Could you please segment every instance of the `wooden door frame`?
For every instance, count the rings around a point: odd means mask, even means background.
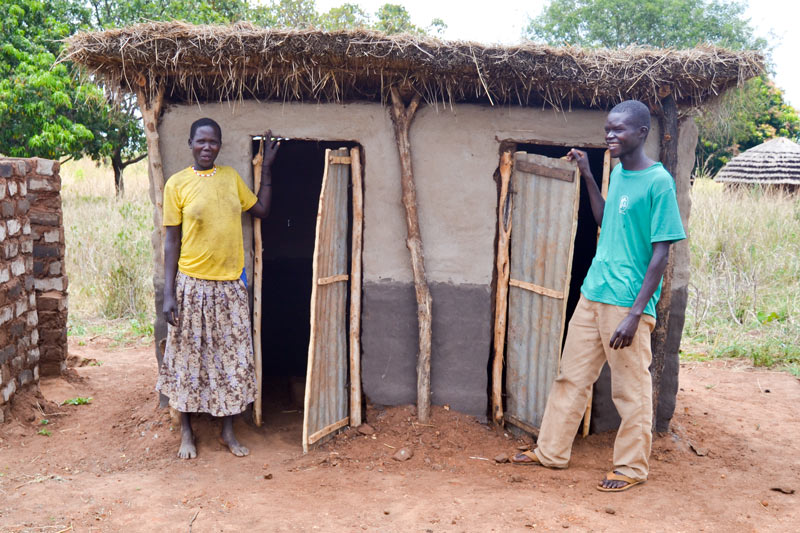
[[[364,206],[363,178],[360,146],[350,148],[350,177],[352,212],[348,222],[351,233],[351,255],[349,279],[350,285],[349,336],[349,415],[346,420],[350,425],[359,426],[362,422],[361,343],[361,301],[363,281],[362,270]],[[263,270],[263,245],[261,231],[261,220],[253,217],[254,247],[253,288],[254,292],[253,309],[254,361],[255,362],[257,387],[253,411],[254,423],[259,427],[263,424],[262,409],[262,400],[263,358],[261,342],[261,329]],[[263,159],[263,138],[258,153],[253,159],[254,185],[256,191],[260,185],[261,167]],[[314,303],[313,298],[317,280],[312,280],[312,312]],[[306,426],[304,422],[304,452],[307,451]],[[315,235],[315,257],[318,237],[318,231]],[[324,180],[320,187],[320,195],[325,185]],[[307,368],[307,381],[309,369]]]
[[[507,331],[509,287],[511,283],[510,276],[510,248],[511,242],[513,199],[512,186],[514,155],[517,151],[516,147],[520,142],[502,151],[499,162],[500,190],[498,201],[497,243],[495,256],[496,268],[495,306],[493,334],[492,377],[492,418],[495,423],[502,426],[509,422],[534,436],[538,435],[538,429],[504,412],[503,397],[505,386],[503,379]],[[565,312],[571,276],[575,236],[577,222],[572,230],[568,263],[570,271],[568,275],[563,298]],[[604,159],[603,192],[607,191],[609,159],[607,149]],[[574,217],[577,219],[581,185],[577,183],[578,192],[575,198],[573,208]],[[575,180],[579,182],[582,177],[576,168]],[[553,143],[544,143],[532,140],[533,144],[556,145]],[[565,322],[562,326],[561,339],[566,326]],[[594,148],[593,144],[584,144],[588,148]]]

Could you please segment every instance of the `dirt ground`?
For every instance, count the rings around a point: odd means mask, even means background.
[[[495,463],[494,458],[529,443],[444,408],[436,408],[430,425],[419,425],[410,407],[368,410],[367,420],[376,433],[364,436],[351,428],[304,457],[300,448],[300,412],[280,406],[267,410],[265,427],[258,428],[239,420],[240,439],[251,448],[251,456],[237,459],[216,442],[217,428],[209,418],[196,420],[199,458],[185,462],[175,458],[179,437],[166,412],[156,409],[154,356],[151,346],[111,350],[101,342],[69,348],[76,366],[67,378],[52,378],[41,381],[42,398],[26,392],[15,397],[12,419],[0,426],[0,532],[135,531],[363,531],[404,532],[611,531],[800,531],[800,379],[781,373],[758,371],[737,360],[682,364],[677,412],[671,433],[654,440],[650,481],[625,493],[604,494],[594,488],[610,464],[613,432],[576,440],[570,469],[560,471]],[[412,459],[400,463],[391,458],[403,446],[413,451]],[[92,397],[89,405],[57,405],[74,397]]]

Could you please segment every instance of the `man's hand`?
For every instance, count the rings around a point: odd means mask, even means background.
[[[179,317],[176,300],[175,300],[174,296],[167,296],[164,298],[163,309],[163,314],[165,319],[169,324],[173,326],[177,326]]]
[[[609,345],[613,349],[621,349],[630,346],[638,328],[638,326],[641,316],[635,314],[629,313],[618,326],[611,337]]]
[[[273,163],[276,157],[280,143],[278,140],[273,139],[271,130],[267,130],[267,132],[263,135],[264,143],[263,165],[269,168]]]
[[[590,169],[588,156],[586,152],[584,151],[573,148],[568,153],[565,158],[569,161],[575,161],[582,175],[586,178],[591,178],[593,177],[592,173]]]

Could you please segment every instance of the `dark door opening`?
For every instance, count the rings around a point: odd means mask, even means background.
[[[596,252],[598,228],[593,216],[586,186],[581,177],[579,206],[578,213],[578,223],[574,243],[574,248],[569,291],[565,320],[568,324],[580,298],[580,288],[587,273]],[[570,147],[536,144],[517,144],[517,150],[556,158],[565,156]],[[598,186],[602,188],[604,148],[579,148],[588,154],[591,169]]]
[[[263,262],[261,343],[262,347],[262,409],[265,423],[283,421],[287,414],[301,422],[305,387],[310,333],[310,303],[312,288],[312,268],[318,207],[325,165],[325,150],[356,146],[356,143],[297,140],[283,140],[272,168],[272,203],[270,215],[262,221]],[[253,141],[253,154],[258,152],[258,140]]]

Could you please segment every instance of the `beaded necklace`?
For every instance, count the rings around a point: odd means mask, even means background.
[[[215,175],[217,171],[217,169],[216,165],[214,165],[210,172],[208,170],[202,171],[198,171],[193,165],[191,168],[196,175],[202,177],[210,177]]]

